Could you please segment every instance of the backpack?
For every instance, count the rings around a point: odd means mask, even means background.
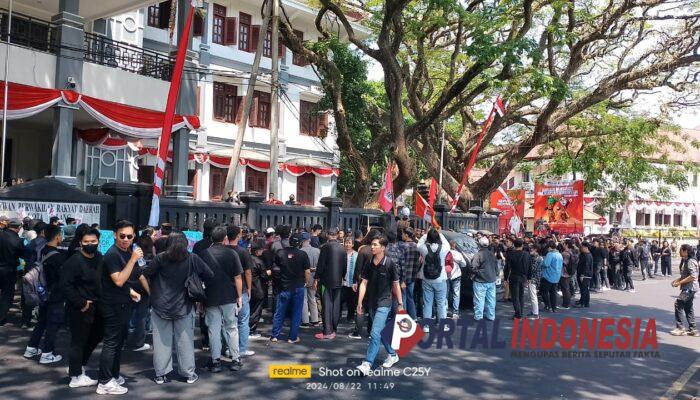
[[[424,259],[423,274],[425,279],[435,279],[439,278],[441,274],[442,268],[440,257],[441,243],[438,247],[437,252],[431,252],[430,245],[426,244],[428,254],[426,255]]]
[[[22,287],[25,303],[27,306],[39,306],[45,303],[48,297],[48,293],[46,279],[44,269],[44,262],[50,257],[55,254],[58,254],[58,251],[51,251],[44,256],[41,260],[37,260],[32,267],[23,277]]]

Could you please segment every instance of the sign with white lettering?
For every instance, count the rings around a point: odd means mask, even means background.
[[[6,216],[9,218],[15,218],[22,219],[26,217],[42,220],[47,223],[51,217],[55,216],[64,221],[69,217],[75,218],[78,224],[83,223],[91,224],[100,222],[101,205],[97,204],[74,203],[52,202],[27,201],[23,200],[0,200],[0,216]]]

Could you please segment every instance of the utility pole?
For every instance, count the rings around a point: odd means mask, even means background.
[[[445,125],[443,122],[440,129],[441,131],[441,142],[440,163],[439,178],[437,194],[437,203],[441,205],[442,191],[443,175],[444,161],[445,139]]]
[[[231,159],[224,187],[226,192],[233,190],[236,172],[238,166],[245,133],[253,101],[253,95],[255,88],[260,62],[262,56],[266,34],[271,12],[271,0],[267,0],[267,5],[265,9],[264,15],[253,64],[250,76],[248,80],[248,89],[244,101],[243,108],[243,112],[241,120],[238,124],[237,135],[233,150]]]
[[[279,129],[279,31],[279,0],[272,0],[271,21],[272,26],[271,31],[271,107],[270,166],[269,192],[274,194],[276,198],[279,198],[278,189],[279,137],[278,133]]]

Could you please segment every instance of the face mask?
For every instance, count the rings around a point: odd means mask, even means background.
[[[439,246],[439,244],[434,243],[430,245],[430,246],[432,252],[436,252],[438,250]]]
[[[98,248],[98,245],[96,244],[91,244],[87,245],[82,245],[81,247],[82,249],[86,254],[93,255],[97,252]]]

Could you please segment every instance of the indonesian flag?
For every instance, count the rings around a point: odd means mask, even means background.
[[[505,114],[508,106],[504,106],[504,104],[500,96],[498,96],[493,106],[496,113],[502,118]]]
[[[420,194],[421,193],[416,192],[416,207],[415,212],[417,216],[427,222],[435,225],[434,217],[435,215],[433,208]]]
[[[155,170],[154,182],[152,202],[149,220],[149,225],[155,227],[159,226],[159,220],[160,212],[159,201],[162,191],[165,167],[168,154],[170,139],[177,100],[181,83],[185,57],[188,45],[188,40],[192,23],[195,5],[193,1],[189,7],[185,24],[178,45],[178,51],[170,85],[158,148],[158,158]]]
[[[392,163],[388,163],[387,165],[385,181],[384,186],[380,189],[379,194],[379,199],[378,199],[380,207],[386,212],[390,212],[393,208],[393,204],[394,196],[393,192],[392,169]]]

